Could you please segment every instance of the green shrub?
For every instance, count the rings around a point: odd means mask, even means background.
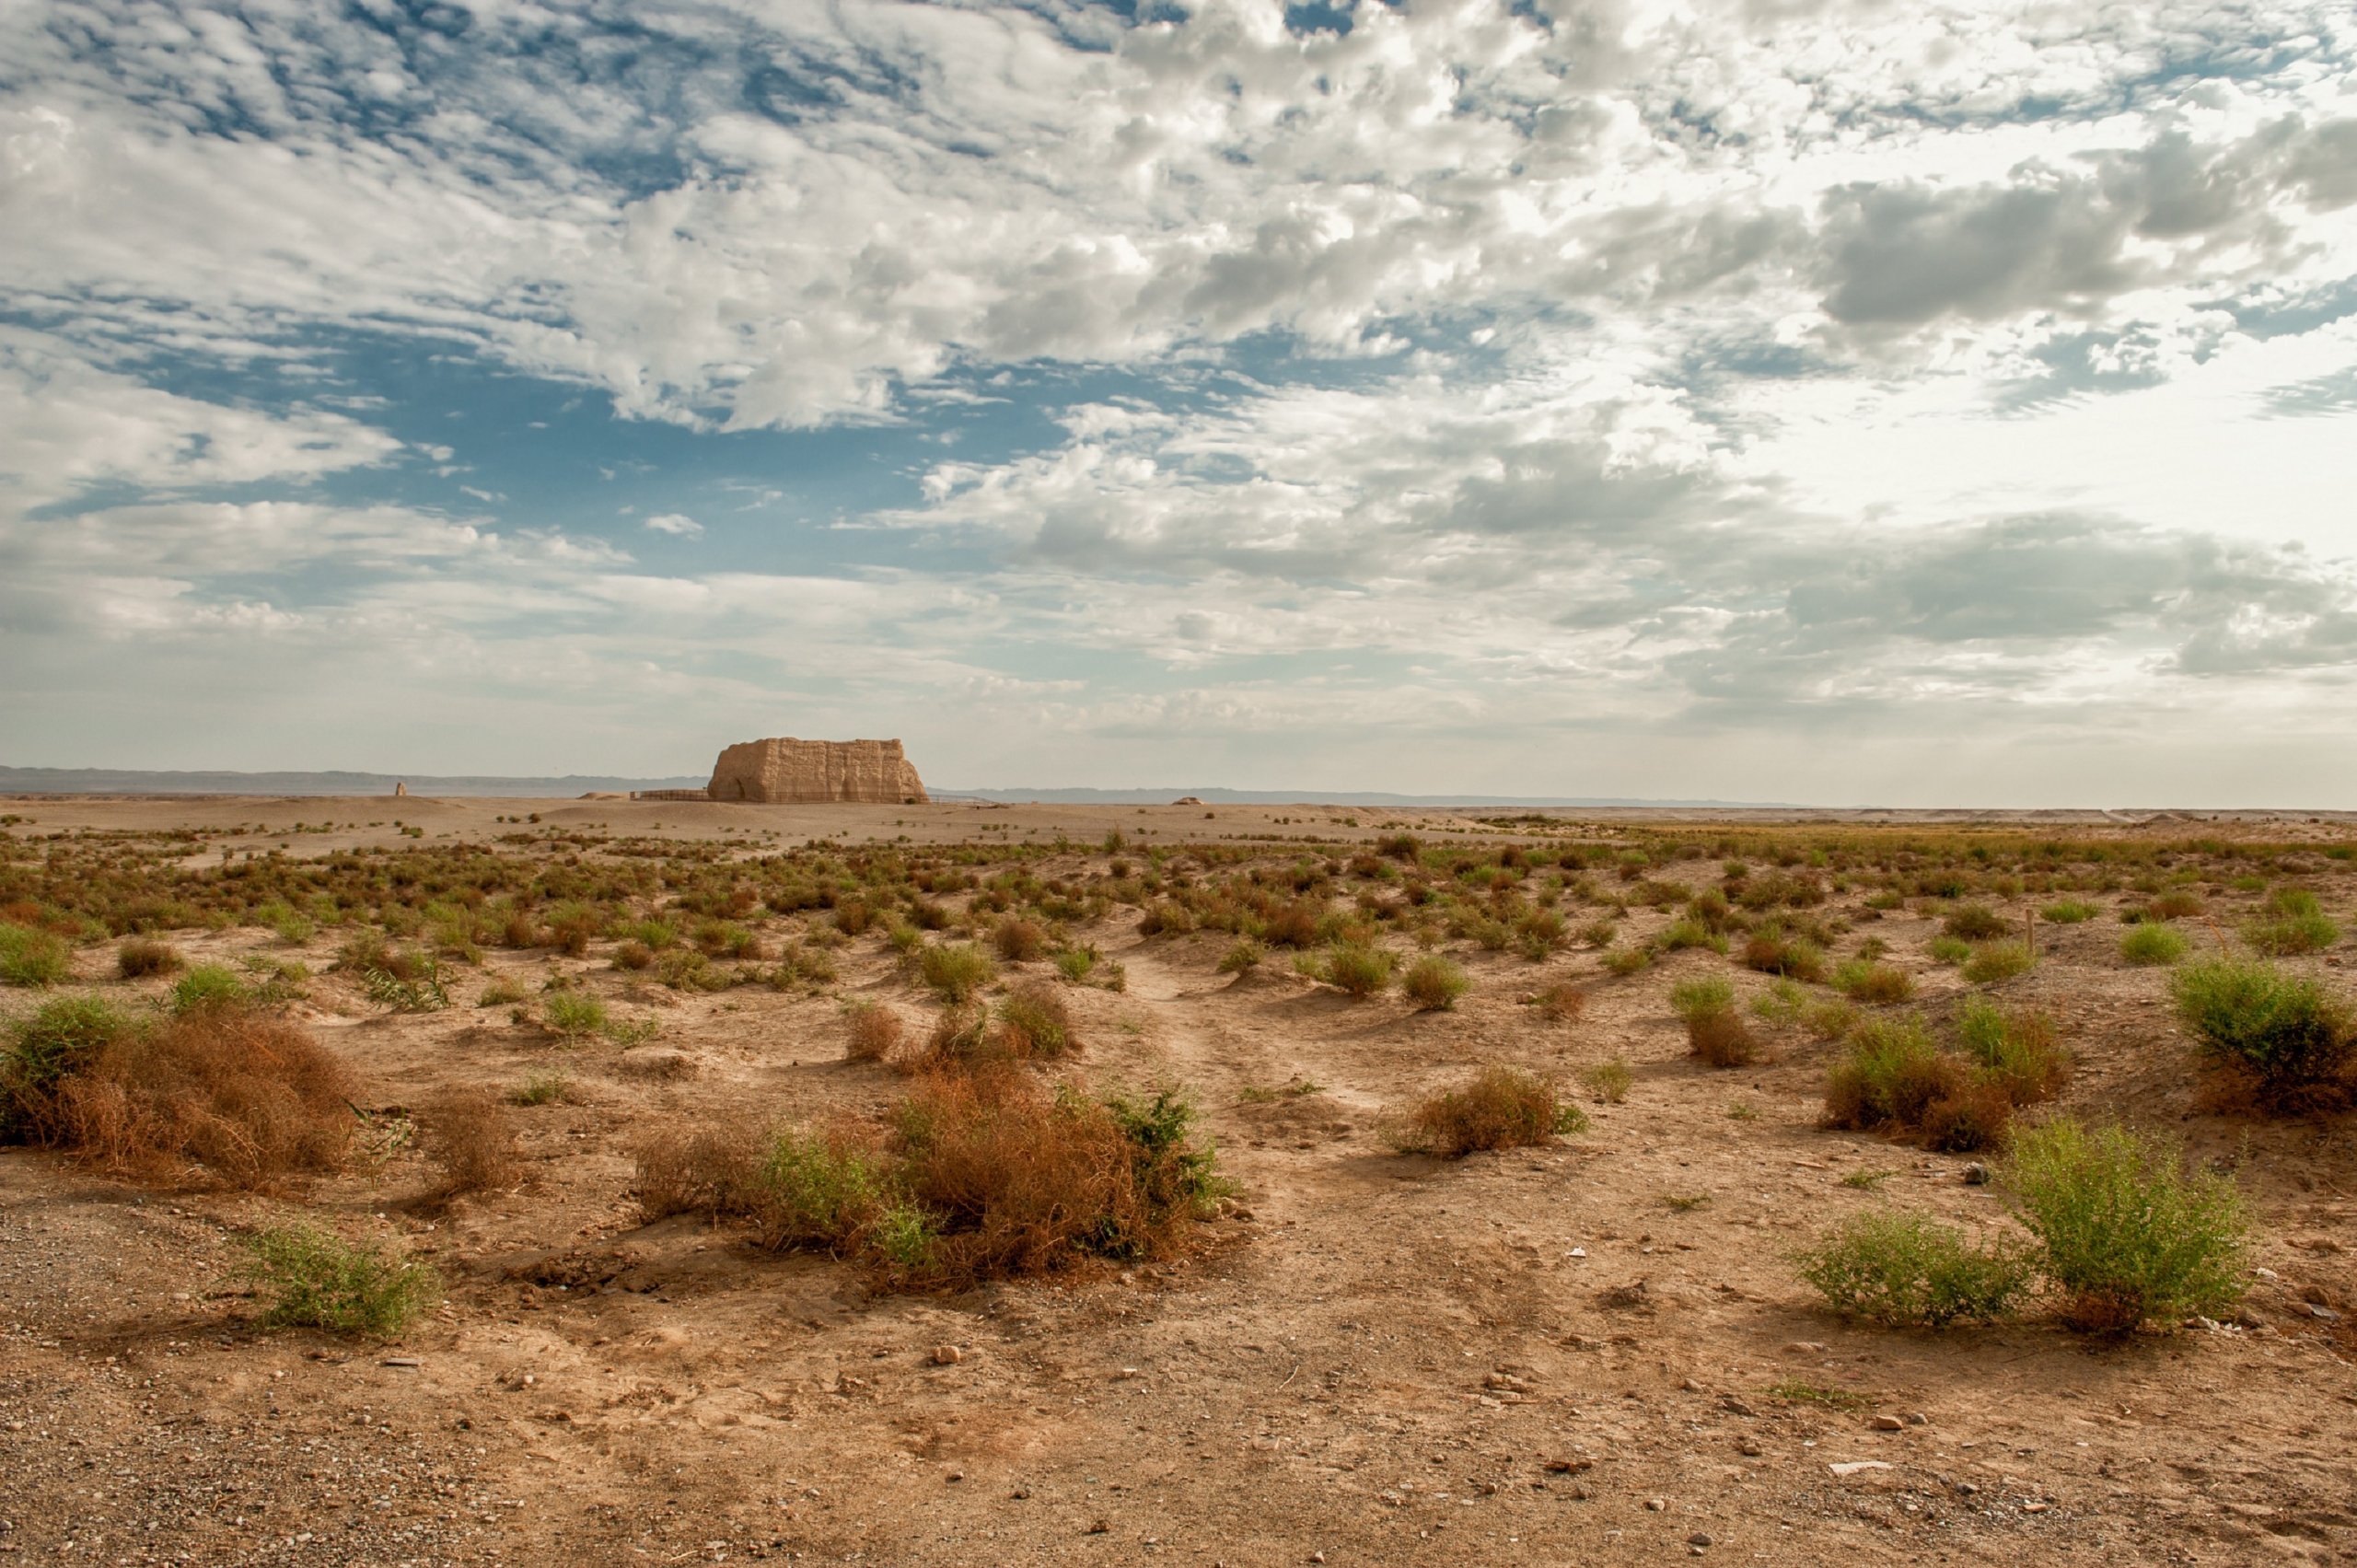
[[[1609,948],[1603,955],[1604,968],[1615,976],[1625,977],[1643,970],[1652,963],[1652,955],[1648,949],[1640,946],[1626,946]]]
[[[1960,1319],[1993,1319],[2007,1316],[2032,1279],[2032,1263],[2024,1249],[2002,1243],[1968,1244],[1961,1231],[1914,1215],[1877,1213],[1855,1216],[1794,1259],[1800,1278],[1818,1291],[1834,1310],[1892,1327],[1942,1328]]]
[[[57,935],[15,924],[0,923],[0,982],[23,986],[45,986],[63,982],[72,976],[72,948]]]
[[[284,902],[271,902],[259,907],[252,912],[253,922],[271,930],[283,941],[290,945],[302,946],[312,940],[317,932],[317,924],[309,916]]]
[[[1099,950],[1090,944],[1065,947],[1055,956],[1054,965],[1060,976],[1073,984],[1083,984],[1102,958]]]
[[[428,1264],[388,1260],[376,1247],[351,1243],[305,1225],[263,1229],[249,1239],[249,1277],[272,1299],[264,1322],[389,1338],[398,1334],[440,1295],[440,1278]]]
[[[2120,945],[2121,957],[2129,963],[2142,968],[2177,963],[2189,950],[2190,943],[2181,932],[2165,924],[2142,923],[2132,926],[2124,935]]]
[[[1976,983],[1990,983],[2013,978],[2027,972],[2035,967],[2036,959],[2026,941],[2018,939],[1986,942],[1978,947],[1962,966],[1962,975],[1967,981]]]
[[[2076,899],[2067,899],[2044,906],[2039,912],[2040,917],[2050,923],[2064,924],[2081,923],[2093,919],[2099,912],[2096,906]]]
[[[1405,972],[1401,982],[1404,994],[1420,1008],[1429,1010],[1451,1010],[1472,984],[1462,967],[1439,954],[1429,954],[1417,958]]]
[[[528,1074],[525,1084],[514,1092],[513,1098],[518,1105],[536,1106],[566,1101],[572,1098],[572,1086],[570,1076],[561,1070]]]
[[[2053,1022],[2044,1014],[2031,1009],[2005,1010],[1979,995],[1968,997],[1958,1016],[1957,1033],[1966,1055],[2003,1089],[2011,1106],[2025,1106],[2050,1099],[2069,1078],[2072,1064],[2069,1053],[2061,1045]]]
[[[1182,1214],[1198,1218],[1208,1218],[1233,1186],[1216,1175],[1217,1146],[1207,1138],[1198,1146],[1193,1139],[1197,1114],[1192,1103],[1174,1090],[1163,1089],[1148,1099],[1114,1095],[1104,1107],[1131,1149],[1133,1176],[1150,1216]]]
[[[2011,923],[1985,905],[1975,902],[1960,904],[1950,910],[1944,918],[1943,926],[1947,935],[1969,942],[1978,942],[2005,935],[2012,928]]]
[[[1877,1017],[1856,1028],[1847,1054],[1829,1070],[1824,1119],[1828,1126],[1864,1130],[1892,1124],[1916,1126],[1933,1101],[1952,1097],[1965,1083],[1962,1065],[1940,1051],[1919,1017]]]
[[[1861,957],[1842,963],[1834,971],[1831,983],[1839,991],[1856,1001],[1877,1004],[1903,1003],[1912,997],[1915,984],[1907,971]]]
[[[548,993],[542,1006],[543,1021],[552,1031],[570,1039],[575,1039],[601,1032],[608,1027],[609,1016],[605,1003],[597,997],[576,991],[560,991]]]
[[[947,1002],[960,1005],[997,977],[995,966],[985,953],[972,944],[942,944],[925,948],[919,961],[923,981]]]
[[[810,1246],[847,1251],[896,1204],[887,1173],[877,1153],[851,1140],[785,1129],[772,1139],[760,1171],[760,1199],[755,1213],[764,1244],[773,1249]]]
[[[1621,1104],[1633,1082],[1633,1074],[1629,1063],[1618,1056],[1582,1070],[1582,1084],[1602,1103]]]
[[[1723,955],[1728,950],[1727,938],[1693,918],[1680,918],[1666,928],[1658,939],[1658,946],[1665,951],[1677,951],[1690,948],[1705,948]]]
[[[2243,938],[2255,951],[2272,956],[2291,956],[2321,950],[2337,943],[2340,936],[2340,927],[2324,914],[2316,895],[2305,889],[2280,887],[2270,895],[2266,914],[2244,924]]]
[[[1756,929],[1747,941],[1741,955],[1742,962],[1751,970],[1811,982],[1821,981],[1825,974],[1825,956],[1821,948],[1805,937],[1787,934],[1772,923]]]
[[[241,979],[225,965],[207,963],[192,967],[172,987],[172,1008],[175,1013],[186,1013],[205,1008],[237,1005],[250,1000],[250,990]]]
[[[1699,1017],[1731,1011],[1736,1001],[1733,984],[1723,976],[1710,975],[1682,981],[1673,985],[1669,993],[1670,1005],[1681,1020],[1690,1023]]]
[[[1353,943],[1336,943],[1329,948],[1319,977],[1353,996],[1363,997],[1380,993],[1389,984],[1394,962],[1392,955],[1383,948]]]
[[[2275,1109],[2293,1109],[2320,1091],[2335,1091],[2350,1064],[2353,1026],[2348,1008],[2310,979],[2292,975],[2263,960],[2219,957],[2185,965],[2172,978],[2172,995],[2178,1016],[2195,1035],[2198,1051],[2209,1064],[2248,1078],[2261,1101]]]
[[[1016,1059],[1059,1056],[1074,1048],[1072,1016],[1062,998],[1052,985],[1043,983],[1021,987],[1004,999],[997,1008],[1000,1042],[1008,1056]]]
[[[50,1140],[60,1131],[52,1122],[52,1093],[59,1082],[92,1053],[131,1030],[131,1020],[102,997],[64,995],[44,1003],[33,1015],[17,1025],[10,1049],[0,1060],[0,1134]]]
[[[1936,962],[1944,964],[1959,964],[1970,958],[1974,950],[1970,944],[1956,937],[1944,935],[1933,937],[1928,945],[1929,955]]]
[[[1251,936],[1242,936],[1230,946],[1218,962],[1217,972],[1239,974],[1256,968],[1266,959],[1267,950],[1263,944]]]
[[[2003,1172],[2019,1217],[2038,1241],[2038,1268],[2062,1295],[2064,1322],[2082,1330],[2120,1332],[2149,1319],[2170,1321],[2196,1313],[2222,1317],[2239,1298],[2248,1225],[2242,1197],[2230,1177],[2189,1169],[2180,1148],[2165,1136],[2141,1134],[2115,1125],[2089,1130],[2064,1117],[2017,1132]]]
[[[652,918],[617,924],[612,935],[623,939],[636,942],[653,953],[662,953],[678,945],[679,937],[677,927],[668,921]]]

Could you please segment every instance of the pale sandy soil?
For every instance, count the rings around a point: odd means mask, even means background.
[[[1086,934],[1127,965],[1128,991],[1074,990],[1093,1088],[1181,1084],[1198,1098],[1250,1217],[1220,1220],[1184,1262],[940,1297],[869,1296],[849,1269],[679,1218],[641,1227],[630,1195],[632,1139],[662,1121],[744,1112],[792,1120],[883,1105],[898,1080],[840,1062],[845,998],[931,1007],[875,935],[839,951],[842,982],[825,994],[622,993],[601,943],[586,959],[493,952],[447,1013],[382,1016],[332,974],[314,979],[303,1016],[363,1070],[373,1113],[563,1066],[578,1101],[517,1109],[533,1176],[517,1190],[434,1211],[414,1150],[283,1199],[142,1190],[23,1149],[0,1152],[0,1547],[21,1562],[593,1564],[773,1557],[871,1563],[1622,1563],[1695,1556],[1737,1562],[2248,1562],[2357,1557],[2357,1380],[2349,1335],[2300,1299],[2353,1311],[2347,1217],[2357,1168],[2345,1123],[2264,1123],[2202,1117],[2158,972],[2122,966],[2110,921],[2049,932],[2043,967],[2001,991],[2056,1014],[2082,1063],[2065,1106],[2177,1126],[2204,1157],[2234,1160],[2264,1225],[2247,1326],[2091,1342],[2043,1320],[1934,1335],[1852,1328],[1820,1312],[1782,1254],[1844,1214],[1878,1203],[2003,1225],[2003,1197],[1958,1180],[1960,1158],[1816,1127],[1825,1047],[1784,1030],[1768,1065],[1726,1074],[1694,1065],[1663,998],[1672,980],[1725,960],[1687,952],[1619,981],[1581,952],[1538,963],[1468,951],[1477,987],[1455,1014],[1411,1014],[1397,997],[1358,1003],[1271,966],[1239,981],[1213,972],[1225,936],[1139,939],[1132,910]],[[428,1254],[451,1280],[446,1307],[390,1347],[260,1328],[235,1270],[238,1233],[298,1204]],[[1635,1064],[1635,1088],[1557,1147],[1446,1164],[1395,1156],[1376,1134],[1384,1110],[1495,1059],[1565,1073],[1617,1053]],[[970,834],[993,814],[1045,834],[1333,831],[1295,810],[1005,813],[943,807],[768,819],[783,837]],[[611,1045],[572,1049],[469,1003],[493,978],[571,972],[696,1061],[679,1081],[628,1076]],[[514,811],[624,824],[615,804],[213,802],[168,808],[190,823],[414,820],[434,832],[497,833]],[[1933,923],[1904,914],[1871,923],[1937,1007],[1962,981],[1923,956]],[[1561,978],[1593,987],[1584,1018],[1547,1025],[1519,1001]],[[192,957],[289,949],[251,929],[175,936]],[[1846,1411],[1773,1396],[1792,1379],[1863,1396]],[[717,827],[668,804],[628,808],[699,837]],[[164,805],[40,806],[57,823]],[[1318,1087],[1251,1103],[1247,1088]],[[1840,1178],[1896,1171],[1873,1192]],[[82,954],[92,984],[111,948]]]

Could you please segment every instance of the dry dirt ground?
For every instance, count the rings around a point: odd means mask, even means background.
[[[1690,1557],[1746,1563],[2357,1562],[2357,1348],[2309,1303],[2356,1312],[2346,1226],[2357,1164],[2343,1123],[2231,1121],[2194,1113],[2188,1050],[2165,1011],[2161,973],[2122,965],[2110,921],[2048,932],[2046,962],[2000,992],[2055,1014],[2081,1063],[2064,1105],[2177,1126],[2202,1157],[2233,1161],[2262,1223],[2246,1323],[2096,1342],[2044,1321],[1933,1335],[1854,1329],[1819,1311],[1783,1255],[1848,1212],[1886,1204],[2002,1225],[2003,1197],[1959,1181],[1960,1159],[1816,1126],[1826,1048],[1787,1029],[1767,1065],[1721,1073],[1693,1064],[1664,997],[1673,980],[1726,960],[1689,951],[1619,980],[1581,951],[1548,959],[1467,952],[1477,986],[1453,1014],[1353,999],[1269,965],[1238,980],[1214,971],[1225,936],[1140,939],[1132,910],[1086,934],[1127,965],[1127,991],[1074,990],[1091,1087],[1183,1085],[1200,1103],[1246,1214],[1214,1222],[1184,1262],[940,1297],[877,1296],[827,1258],[772,1255],[688,1218],[637,1224],[629,1145],[657,1121],[748,1113],[793,1120],[882,1106],[898,1081],[841,1059],[845,999],[931,1007],[876,935],[838,951],[841,982],[825,993],[621,992],[605,958],[493,953],[447,1013],[383,1016],[331,974],[314,979],[301,1016],[362,1070],[377,1128],[440,1091],[566,1071],[574,1099],[516,1110],[532,1175],[517,1189],[435,1210],[419,1153],[389,1145],[332,1181],[279,1199],[140,1189],[21,1148],[0,1156],[0,1556],[22,1562],[598,1564],[774,1558],[870,1563],[1621,1563]],[[238,1270],[239,1233],[302,1206],[429,1257],[449,1281],[447,1304],[393,1345],[261,1329]],[[1563,1073],[1619,1053],[1635,1066],[1634,1088],[1555,1147],[1444,1163],[1393,1155],[1376,1133],[1384,1110],[1496,1059]],[[469,1003],[493,980],[563,970],[690,1057],[691,1076],[633,1075],[610,1044],[573,1048]],[[1963,983],[1923,954],[1934,923],[1902,912],[1871,924],[1936,1005]],[[1585,1016],[1550,1025],[1520,1000],[1566,978],[1591,988]],[[288,949],[251,929],[175,936],[192,958]],[[1857,1396],[1851,1408],[1771,1392],[1799,1385]],[[1283,809],[1256,813],[1253,831],[1290,832]],[[111,949],[83,952],[92,984]]]

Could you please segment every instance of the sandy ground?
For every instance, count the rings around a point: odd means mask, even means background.
[[[362,1069],[380,1126],[445,1088],[569,1072],[575,1100],[516,1110],[533,1176],[517,1190],[435,1210],[418,1153],[392,1147],[300,1197],[352,1230],[402,1241],[446,1271],[447,1304],[392,1346],[255,1328],[235,1238],[293,1200],[161,1191],[105,1180],[37,1151],[0,1151],[0,1555],[56,1562],[566,1564],[776,1558],[872,1563],[1621,1563],[1697,1556],[1739,1562],[2228,1562],[2357,1559],[2357,1382],[2346,1325],[2311,1310],[2357,1310],[2345,1247],[2355,1163],[2345,1124],[2230,1121],[2194,1113],[2190,1065],[2153,971],[2122,966],[2111,922],[2049,931],[2045,964],[2000,992],[2056,1014],[2081,1062],[2065,1106],[2176,1125],[2203,1157],[2233,1161],[2263,1222],[2247,1323],[2098,1343],[2043,1321],[1933,1335],[1851,1328],[1817,1309],[1783,1255],[1845,1213],[1880,1203],[2002,1225],[2003,1199],[1959,1180],[1961,1159],[1816,1126],[1826,1047],[1784,1030],[1768,1064],[1730,1073],[1696,1066],[1663,998],[1673,980],[1725,960],[1689,952],[1615,981],[1588,955],[1466,955],[1477,989],[1449,1015],[1350,998],[1271,966],[1237,980],[1214,972],[1225,936],[1140,939],[1132,910],[1086,934],[1127,965],[1128,991],[1074,990],[1093,1088],[1183,1084],[1200,1101],[1248,1215],[1219,1220],[1180,1263],[940,1297],[876,1296],[828,1259],[771,1255],[687,1218],[641,1227],[630,1195],[632,1139],[662,1121],[744,1112],[795,1119],[882,1106],[898,1081],[840,1061],[845,998],[929,1008],[876,936],[843,948],[828,994],[631,993],[604,958],[493,952],[447,1013],[381,1016],[333,975],[313,980],[304,1016]],[[213,825],[348,819],[493,836],[530,810],[709,837],[749,809],[782,838],[972,835],[993,817],[1022,834],[1336,831],[1295,809],[936,808],[776,808],[411,801],[18,804],[46,829],[131,811]],[[1557,1147],[1446,1163],[1396,1156],[1375,1133],[1384,1110],[1494,1059],[1565,1073],[1617,1053],[1635,1065],[1634,1089]],[[688,1078],[634,1076],[610,1044],[572,1049],[468,1002],[497,977],[540,984],[567,971],[693,1059]],[[1923,957],[1933,923],[1904,914],[1869,923],[1936,1004],[1962,982]],[[1522,999],[1563,978],[1592,987],[1583,1018],[1548,1025]],[[192,958],[288,949],[261,931],[178,935]],[[1771,1394],[1792,1379],[1858,1397],[1848,1409]]]

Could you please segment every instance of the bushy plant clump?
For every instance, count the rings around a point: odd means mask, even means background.
[[[430,1264],[390,1259],[375,1247],[347,1241],[307,1225],[266,1228],[249,1238],[249,1276],[270,1301],[263,1320],[273,1325],[316,1328],[337,1333],[362,1334],[382,1339],[395,1337],[440,1295],[441,1281]]]
[[[2315,893],[2296,888],[2281,888],[2270,894],[2264,912],[2244,925],[2243,939],[2257,952],[2271,956],[2292,956],[2321,950],[2337,943],[2341,935],[2339,926],[2324,914]]]
[[[2033,1263],[2026,1249],[1999,1241],[1968,1242],[1961,1231],[1915,1215],[1869,1212],[1852,1218],[1795,1258],[1800,1277],[1818,1291],[1835,1310],[1892,1327],[1944,1328],[1961,1319],[1995,1319],[2010,1314],[2033,1280]]]
[[[57,934],[0,922],[0,983],[21,986],[46,986],[61,983],[71,978],[73,948]]]
[[[1427,954],[1412,961],[1401,978],[1402,993],[1419,1008],[1428,1010],[1451,1010],[1472,984],[1462,967],[1439,954]]]
[[[2153,967],[2176,963],[2189,950],[2189,941],[2182,933],[2165,924],[2156,923],[2141,923],[2132,926],[2122,937],[2120,945],[2121,957],[2130,964],[2140,967]]]
[[[1583,1130],[1586,1120],[1575,1106],[1561,1098],[1551,1080],[1500,1063],[1482,1068],[1469,1086],[1430,1096],[1411,1109],[1388,1132],[1398,1150],[1456,1158],[1480,1150],[1544,1144],[1556,1136]]]
[[[2348,1093],[2352,1053],[2357,1051],[2357,1024],[2345,1003],[2328,994],[2315,980],[2293,974],[2264,960],[2220,957],[2186,964],[2172,976],[2171,993],[2178,1016],[2195,1036],[2200,1055],[2210,1069],[2243,1086],[2262,1108],[2283,1112],[2324,1109],[2343,1102]]]
[[[2163,1135],[2140,1133],[2116,1125],[2088,1129],[2064,1117],[2017,1132],[2003,1174],[2021,1221],[2038,1241],[2038,1267],[2061,1296],[2063,1319],[2074,1329],[2122,1332],[2148,1320],[2171,1321],[2192,1314],[2224,1315],[2239,1298],[2249,1220],[2232,1178],[2189,1167],[2181,1148]]]

